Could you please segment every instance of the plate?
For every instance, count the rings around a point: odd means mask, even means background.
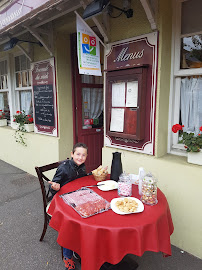
[[[112,180],[105,180],[107,181],[102,181],[97,184],[98,188],[99,189],[103,191],[108,191],[113,190],[118,188],[118,183],[116,181]],[[103,184],[105,185],[102,185]]]
[[[119,197],[121,198],[116,198],[112,199],[111,204],[111,209],[116,213],[121,215],[132,214],[139,213],[144,211],[144,206],[142,202],[138,199],[134,197]],[[116,203],[118,200],[122,200],[126,198],[131,199],[136,201],[138,203],[138,207],[136,212],[125,213],[125,212],[120,211],[116,205]]]

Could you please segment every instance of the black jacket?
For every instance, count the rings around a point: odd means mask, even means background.
[[[54,176],[52,181],[60,184],[60,187],[64,186],[67,183],[72,181],[76,179],[87,175],[85,166],[84,162],[83,164],[79,166],[71,159],[72,160],[68,160],[63,163],[58,167],[56,172]],[[58,192],[54,190],[53,190],[50,184],[49,189],[53,196]]]

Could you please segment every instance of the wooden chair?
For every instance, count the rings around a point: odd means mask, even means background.
[[[49,222],[51,217],[47,212],[50,205],[51,199],[52,199],[52,195],[49,191],[49,185],[44,183],[48,183],[48,181],[51,181],[48,177],[44,175],[44,172],[51,171],[49,170],[55,169],[66,160],[62,160],[64,161],[60,161],[50,164],[39,167],[35,167],[36,173],[37,173],[41,188],[42,196],[43,200],[44,218],[44,225],[42,233],[40,239],[40,241],[42,241],[45,235],[47,228]]]

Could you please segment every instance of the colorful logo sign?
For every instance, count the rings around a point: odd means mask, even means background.
[[[92,36],[90,36],[86,34],[82,33],[82,49],[83,53],[92,55],[96,55],[96,38]]]

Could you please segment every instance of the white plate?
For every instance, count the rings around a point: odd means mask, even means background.
[[[116,181],[112,180],[105,180],[107,181],[102,181],[97,184],[98,188],[103,191],[108,191],[113,190],[118,188],[118,183]],[[103,184],[105,185],[102,185]]]
[[[121,198],[116,198],[112,199],[111,204],[111,209],[116,213],[122,215],[128,214],[139,213],[144,211],[144,206],[142,202],[138,199],[134,197],[119,197]],[[134,200],[138,203],[138,207],[136,212],[127,213],[120,211],[116,205],[116,202],[119,200],[124,200],[122,199],[126,198]]]

